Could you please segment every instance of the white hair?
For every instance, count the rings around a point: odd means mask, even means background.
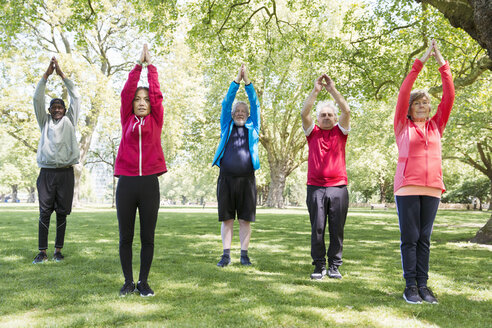
[[[335,104],[331,101],[319,101],[316,106],[316,116],[318,120],[319,118],[320,113],[323,108],[328,107],[332,108],[333,111],[336,116],[338,117],[339,111]]]
[[[239,105],[244,105],[248,113],[248,117],[249,115],[249,109],[248,104],[242,101],[239,101],[235,102],[233,106],[231,111],[231,115],[235,115],[234,114],[236,110]]]

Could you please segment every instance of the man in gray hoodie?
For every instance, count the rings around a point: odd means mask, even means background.
[[[73,165],[79,162],[79,149],[75,132],[80,110],[80,96],[73,82],[69,80],[61,70],[55,57],[50,60],[49,66],[37,86],[33,99],[35,113],[41,132],[41,136],[37,152],[37,161],[40,171],[37,182],[40,215],[39,220],[39,253],[32,263],[42,263],[48,259],[46,252],[48,245],[48,233],[51,214],[55,210],[57,219],[54,260],[61,261],[65,257],[60,253],[64,243],[67,216],[71,212],[74,188],[74,176]],[[70,99],[68,111],[63,100],[59,98],[55,98],[50,101],[49,113],[46,113],[45,104],[45,89],[48,78],[54,71],[61,77],[67,89]]]

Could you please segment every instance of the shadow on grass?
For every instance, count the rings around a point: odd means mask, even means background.
[[[3,211],[1,228],[2,238],[0,269],[1,278],[0,313],[5,323],[28,320],[35,326],[45,326],[56,321],[59,326],[95,326],[104,327],[153,325],[158,326],[230,326],[247,327],[290,326],[378,326],[382,327],[407,326],[490,326],[492,322],[488,315],[491,303],[490,276],[490,250],[472,245],[456,245],[453,241],[472,233],[477,223],[486,216],[468,216],[460,228],[452,228],[458,215],[454,212],[439,212],[432,245],[430,283],[440,300],[440,305],[411,306],[402,300],[403,282],[400,262],[398,220],[395,213],[388,211],[350,211],[345,230],[344,264],[341,268],[343,280],[312,281],[309,276],[313,268],[310,257],[310,228],[307,214],[259,214],[253,228],[250,251],[253,267],[244,267],[239,264],[239,242],[236,229],[231,252],[233,263],[224,269],[215,266],[221,254],[220,227],[215,214],[160,213],[156,233],[155,255],[149,281],[156,293],[155,298],[144,299],[134,295],[120,299],[117,294],[123,282],[118,253],[118,230],[115,212],[79,212],[69,216],[64,263],[30,264],[37,248],[37,213]],[[139,260],[139,237],[137,228],[134,246],[134,277],[138,278]],[[453,238],[448,237],[451,230]]]

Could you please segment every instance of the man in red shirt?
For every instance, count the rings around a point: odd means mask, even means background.
[[[345,146],[349,130],[350,110],[348,104],[336,88],[334,82],[324,73],[315,80],[313,89],[305,102],[301,112],[302,122],[309,148],[307,190],[307,204],[312,228],[311,237],[311,254],[315,268],[311,279],[321,279],[327,274],[325,253],[327,253],[329,267],[328,274],[331,278],[343,278],[337,269],[342,263],[343,234],[348,208],[347,178],[345,160]],[[310,113],[318,94],[322,91],[324,87],[335,100],[341,111],[340,117],[337,116],[336,108],[332,102],[320,101],[316,107],[318,125],[315,125]],[[328,251],[326,252],[324,237],[328,216],[328,221],[330,240]]]

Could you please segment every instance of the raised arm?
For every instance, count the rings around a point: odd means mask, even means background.
[[[75,128],[76,127],[80,113],[81,102],[81,98],[79,92],[75,85],[72,81],[68,79],[61,69],[58,61],[54,57],[54,62],[56,74],[61,77],[67,89],[70,100],[70,104],[65,114],[71,121]]]
[[[250,117],[253,123],[255,129],[259,132],[260,124],[260,106],[258,98],[255,90],[253,85],[249,79],[247,68],[243,63],[241,73],[243,79],[245,83],[245,89],[248,96],[249,101],[250,105]]]
[[[163,96],[161,91],[159,82],[157,69],[152,63],[151,57],[148,48],[147,44],[144,44],[143,57],[143,61],[141,58],[142,63],[147,63],[149,91],[149,95],[151,108],[151,115],[155,118],[157,123],[162,127],[163,121],[163,114],[164,110],[163,105]]]
[[[413,85],[417,77],[423,66],[428,59],[431,55],[433,50],[433,45],[431,41],[431,45],[428,49],[420,59],[416,59],[413,65],[411,70],[401,85],[398,97],[394,119],[394,130],[396,135],[398,135],[402,129],[405,123],[407,118],[410,95]]]
[[[338,90],[337,90],[333,81],[328,75],[324,74],[324,79],[326,83],[325,88],[330,94],[334,99],[341,111],[339,121],[340,126],[346,130],[350,130],[350,109],[348,104],[344,98]]]
[[[455,95],[455,90],[452,76],[450,68],[448,62],[444,60],[437,46],[437,44],[434,40],[433,44],[434,48],[434,56],[440,67],[439,70],[441,74],[441,77],[443,89],[443,93],[441,101],[437,108],[436,113],[432,119],[436,121],[441,137],[450,115],[454,101]]]
[[[227,93],[222,102],[222,108],[220,121],[221,125],[221,132],[228,128],[230,123],[232,119],[232,113],[231,115],[232,107],[232,103],[233,103],[240,84],[239,84],[243,77],[242,70],[245,64],[242,64],[238,71],[238,74],[234,81],[231,83]]]
[[[42,128],[46,122],[47,116],[45,105],[45,93],[46,83],[49,76],[54,72],[55,66],[54,62],[55,56],[50,61],[49,65],[46,71],[37,85],[33,98],[33,104],[36,117],[39,127]]]
[[[133,101],[142,70],[142,64],[145,59],[145,54],[146,45],[145,45],[139,58],[138,62],[129,74],[128,79],[123,88],[121,94],[121,106],[120,110],[121,122],[123,124],[125,120],[133,114]]]
[[[305,131],[313,125],[313,121],[311,115],[311,110],[316,100],[318,95],[321,91],[323,89],[323,85],[324,75],[319,76],[314,82],[314,86],[311,92],[305,101],[303,107],[301,111],[302,124]]]

